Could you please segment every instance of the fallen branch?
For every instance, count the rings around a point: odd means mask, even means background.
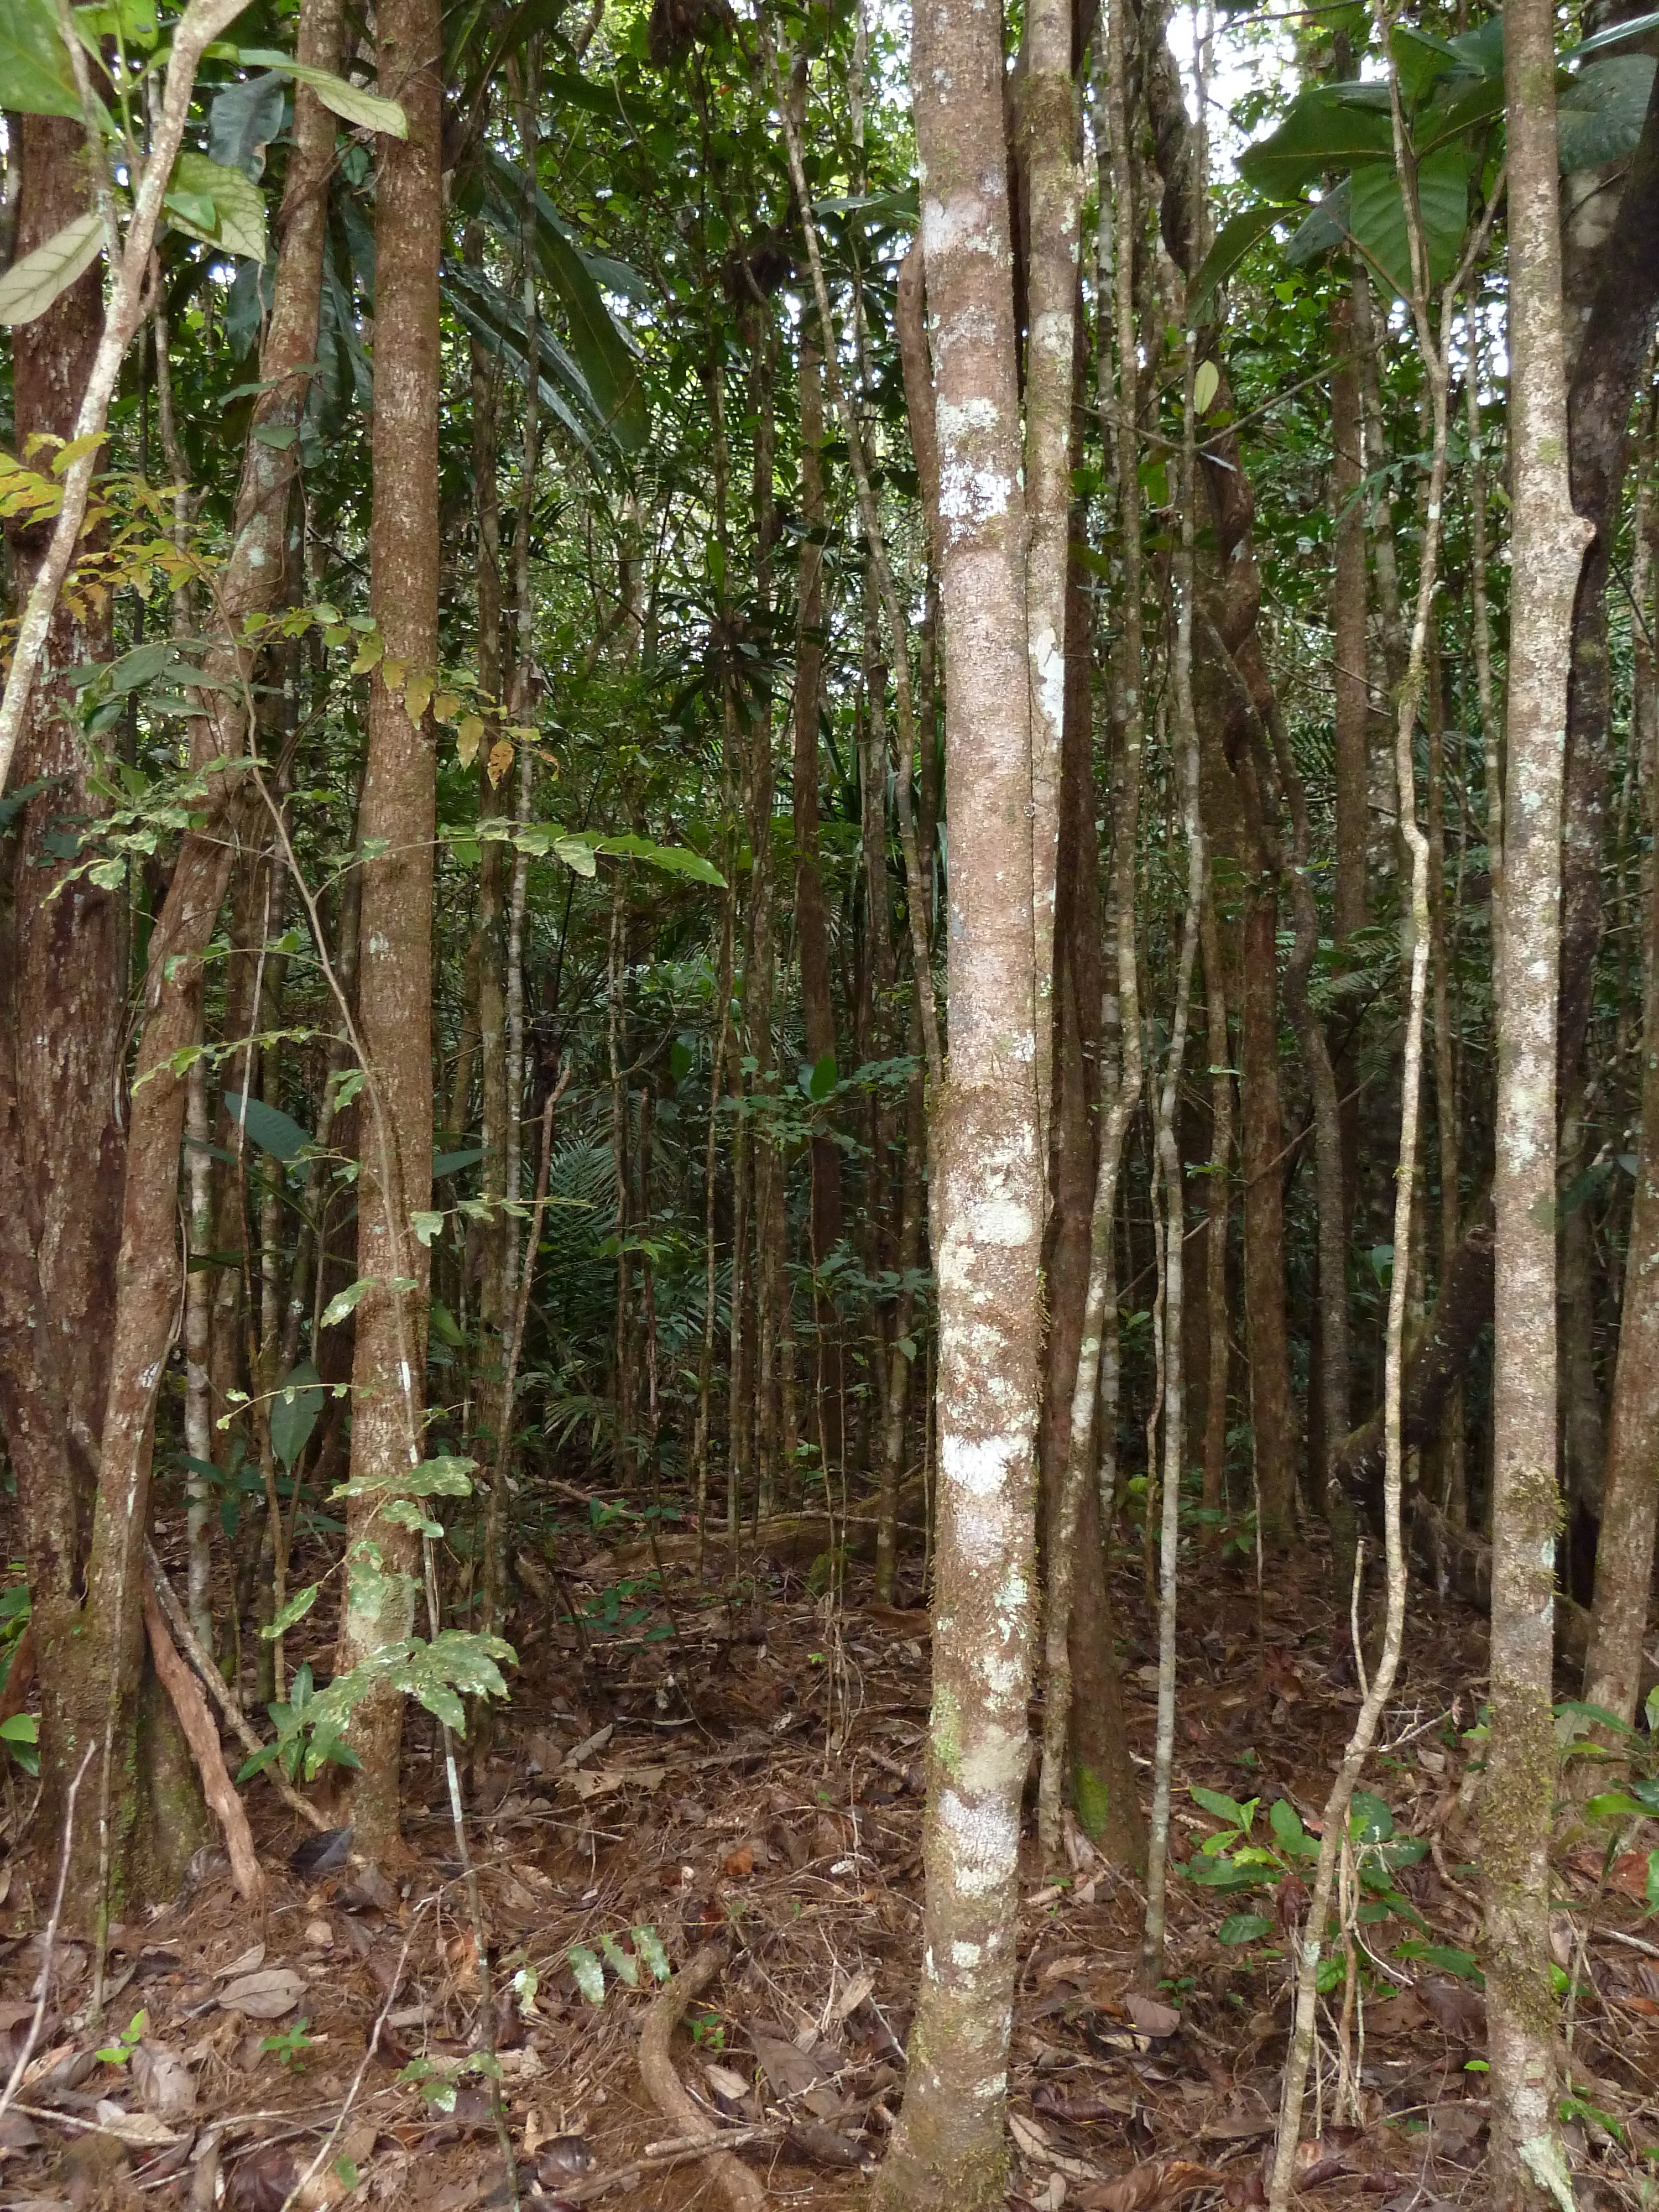
[[[574,2182],[561,2181],[556,2192],[560,2202],[575,2203],[589,2201],[617,2188],[633,2185],[648,2173],[692,2160],[728,2152],[736,2147],[781,2136],[783,2130],[775,2125],[754,2124],[711,2133],[706,2129],[694,2136],[667,2139],[647,2145],[639,2156],[624,2166]],[[747,2181],[755,2179],[740,2167]]]
[[[143,1593],[143,1614],[156,1673],[171,1701],[201,1776],[205,1798],[221,1824],[230,1859],[233,1880],[240,1895],[251,1903],[263,1903],[265,1880],[255,1852],[246,1810],[226,1768],[219,1735],[198,1682],[173,1644],[162,1615],[154,1583],[147,1576]]]
[[[245,1717],[212,1658],[198,1638],[152,1545],[146,1539],[145,1555],[149,1577],[173,1638],[220,1707],[225,1719],[251,1757],[268,1748]],[[292,1788],[273,1765],[262,1770],[284,1804],[319,1833],[327,1832],[331,1825],[328,1817]]]
[[[671,2040],[690,2002],[714,1979],[727,1956],[725,1939],[718,1938],[702,1946],[653,2002],[647,2014],[640,2042],[639,2069],[645,2089],[665,2117],[681,2129],[684,2136],[710,2139],[705,2119],[679,2080],[670,2053]],[[720,2137],[720,2147],[686,2154],[704,2157],[711,2177],[718,2183],[733,2212],[763,2212],[767,2196],[759,2180],[726,2146],[733,2137]]]
[[[53,1905],[46,1931],[37,1999],[27,2036],[16,2058],[0,2098],[0,2117],[10,2108],[39,2040],[49,1995],[52,1963],[71,1854],[76,1799],[96,1747],[89,1744],[67,1791],[64,1838]]]

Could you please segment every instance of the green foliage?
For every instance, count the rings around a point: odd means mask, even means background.
[[[274,2056],[285,2072],[296,2075],[303,2071],[308,2057],[315,2048],[315,2040],[308,2033],[308,2019],[302,2014],[289,2027],[263,2039],[259,2045],[260,2051]]]

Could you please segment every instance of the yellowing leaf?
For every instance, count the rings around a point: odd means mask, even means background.
[[[372,634],[362,639],[350,671],[352,674],[358,675],[368,672],[382,661],[384,654],[384,642],[378,635]]]
[[[512,764],[514,756],[514,747],[507,738],[497,739],[492,746],[487,761],[487,772],[492,788],[498,787],[501,778]]]
[[[416,672],[408,676],[404,690],[404,702],[410,722],[418,726],[424,716],[433,695],[434,684],[430,674]]]
[[[1194,403],[1196,414],[1201,416],[1208,412],[1218,394],[1220,380],[1218,369],[1213,362],[1206,360],[1199,364],[1194,378]]]
[[[471,767],[478,752],[483,730],[483,720],[474,714],[461,718],[457,732],[457,753],[462,767]]]
[[[103,432],[94,432],[71,441],[61,447],[53,457],[52,465],[53,474],[60,478],[65,475],[76,461],[95,450],[103,441]]]
[[[459,702],[458,695],[452,691],[440,691],[434,702],[433,709],[436,720],[446,723],[453,720],[459,708]]]
[[[380,674],[382,681],[387,690],[394,696],[402,692],[406,683],[408,672],[406,664],[401,660],[386,656],[380,663]]]
[[[264,198],[258,186],[240,171],[216,162],[187,148],[177,155],[166,203],[169,217],[178,228],[210,245],[218,245],[234,255],[263,263],[266,257]]]

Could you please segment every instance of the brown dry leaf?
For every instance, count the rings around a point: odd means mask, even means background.
[[[538,2179],[544,2187],[556,2188],[561,2182],[587,2172],[594,2163],[594,2153],[585,2137],[578,2134],[569,2133],[555,2136],[540,2145],[537,2155]]]
[[[220,1994],[218,2002],[223,2009],[238,2011],[252,2020],[275,2021],[295,2008],[307,1986],[302,1977],[289,1968],[271,1968],[233,1980]]]
[[[791,2123],[784,2136],[787,2147],[813,2163],[832,2168],[857,2170],[863,2167],[865,2154],[856,2142],[829,2127],[808,2121],[796,2120]]]
[[[498,786],[502,776],[512,765],[514,757],[514,748],[510,740],[501,738],[492,744],[487,762],[487,771],[492,789]]]
[[[1483,2040],[1486,2033],[1486,2006],[1484,1996],[1478,1990],[1459,1983],[1434,1980],[1420,1984],[1417,1994],[1425,2009],[1451,2040],[1472,2043]]]
[[[1429,2016],[1416,1991],[1407,1989],[1376,2004],[1366,2007],[1364,2016],[1366,2036],[1385,2038],[1416,2032]]]
[[[704,2062],[703,2071],[711,2088],[718,2098],[733,2103],[740,2103],[750,2095],[750,2084],[732,2069],[710,2062]]]
[[[214,1971],[214,1979],[228,1980],[252,1973],[264,1964],[266,1946],[260,1941],[245,1950],[226,1966]]]
[[[805,2094],[827,2078],[830,2070],[781,2032],[750,2027],[748,2033],[772,2095],[781,2099]]]
[[[744,1879],[752,1874],[755,1863],[755,1852],[753,1845],[745,1842],[726,1854],[723,1862],[723,1870],[727,1877],[736,1880]]]
[[[570,1771],[566,1778],[583,1802],[636,1787],[652,1794],[660,1787],[667,1774],[666,1765],[650,1765],[627,1768]]]
[[[181,2138],[151,2113],[130,2113],[119,2104],[109,2100],[100,2100],[94,2106],[94,2115],[100,2130],[115,2137],[119,2142],[132,2148],[154,2148],[176,2144]]]
[[[1027,2158],[1077,2180],[1095,2181],[1100,2179],[1100,2167],[1087,2161],[1060,2153],[1037,2122],[1022,2114],[1011,2112],[1009,2118],[1010,2130],[1018,2148]]]
[[[1211,2168],[1181,2160],[1146,2161],[1115,2180],[1080,2188],[1077,2202],[1088,2212],[1162,2212],[1200,2191],[1222,2185],[1223,2177]]]
[[[848,1982],[837,1998],[834,2007],[834,2018],[843,2022],[873,1993],[877,1978],[874,1970],[866,1968]]]
[[[1131,1990],[1123,1999],[1123,2009],[1134,2026],[1146,2034],[1161,2038],[1174,2034],[1180,2026],[1181,2014],[1178,2009],[1163,2002]]]
[[[143,2042],[133,2053],[131,2069],[134,2087],[145,2108],[162,2120],[179,2120],[192,2115],[196,2105],[196,2087],[191,2070],[180,2054],[162,2045]]]

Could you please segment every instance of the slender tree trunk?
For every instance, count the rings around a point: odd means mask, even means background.
[[[64,880],[69,865],[47,841],[58,822],[81,824],[98,816],[66,672],[112,656],[110,601],[90,595],[80,609],[58,602],[13,763],[16,786],[33,789],[0,842],[0,1413],[15,1482],[41,1687],[40,1834],[55,1837],[84,1737],[70,1707],[78,1588],[99,1467],[110,1356],[124,1146],[119,1097],[126,981],[122,921],[126,894]],[[70,439],[103,325],[101,265],[96,263],[41,315],[11,332],[15,444],[22,459],[37,434]],[[14,252],[21,259],[82,213],[88,202],[82,130],[67,118],[12,118],[9,167],[18,176]],[[50,530],[7,528],[19,599],[27,597]]]
[[[1335,741],[1335,875],[1333,923],[1339,945],[1364,927],[1367,917],[1367,866],[1370,831],[1370,723],[1365,528],[1362,499],[1362,422],[1359,372],[1354,342],[1353,295],[1352,287],[1334,291],[1331,319],[1332,503],[1334,526],[1334,678]]]
[[[1572,609],[1588,530],[1573,517],[1568,484],[1553,14],[1546,0],[1508,0],[1504,14],[1509,179],[1511,513],[1511,640],[1507,723],[1504,927],[1496,985],[1498,1060],[1494,1188],[1497,1245],[1494,1352],[1491,1739],[1481,1821],[1495,2198],[1501,2207],[1571,2197],[1557,2118],[1549,1922],[1549,1841],[1558,1765],[1552,1712],[1556,1513],[1555,1191],[1558,985],[1561,921],[1561,806]]]
[[[349,1501],[347,1586],[337,1668],[343,1674],[414,1632],[417,1567],[416,1536],[385,1514],[404,1473],[422,1458],[428,1252],[410,1233],[410,1214],[428,1206],[432,1156],[431,937],[435,769],[432,721],[387,682],[384,661],[371,678],[368,751],[360,818],[361,842],[383,856],[362,862],[360,1026],[371,1086],[360,1183],[359,1274],[374,1283],[356,1309],[351,1476],[371,1487]],[[400,99],[409,121],[408,140],[381,144],[376,206],[377,264],[371,601],[390,658],[428,681],[437,672],[439,535],[437,427],[441,385],[438,278],[441,233],[440,31],[436,0],[382,0],[377,20],[380,89]],[[371,1858],[398,1854],[402,1696],[380,1688],[356,1709],[349,1736],[362,1764],[350,1790],[356,1847]],[[379,1547],[379,1573],[367,1572],[369,1546]]]
[[[1201,1503],[1207,1516],[1227,1512],[1225,1471],[1231,1352],[1231,1319],[1227,1291],[1231,1160],[1232,1095],[1225,976],[1221,949],[1221,935],[1212,886],[1207,888],[1202,919],[1202,950],[1206,1006],[1211,1103],[1211,1150],[1206,1188],[1206,1239],[1205,1276],[1208,1359]],[[1211,1517],[1206,1521],[1206,1543],[1213,1543],[1219,1522]]]
[[[1019,1804],[1028,1756],[1027,1701],[1031,1667],[1042,1164],[1037,1155],[1030,816],[1031,769],[1020,438],[1000,19],[953,0],[930,0],[916,11],[913,64],[928,298],[934,321],[946,672],[947,775],[963,803],[951,809],[950,957],[951,1078],[933,1105],[939,1237],[940,1473],[923,1965],[905,2099],[877,2192],[884,2205],[997,2206],[1002,2198],[1007,2060],[1016,1959]]]
[[[238,821],[251,811],[228,776],[213,792],[207,828],[186,834],[150,938],[143,994],[143,1025],[131,1096],[120,1250],[114,1268],[115,1316],[80,1662],[97,1694],[96,1733],[102,1741],[94,1818],[80,1824],[76,1847],[96,1857],[100,1876],[76,1881],[76,1893],[104,1911],[125,1910],[146,1879],[133,1854],[141,1796],[117,1784],[134,1736],[142,1670],[141,1553],[148,1522],[151,1432],[155,1399],[179,1311],[178,1173],[187,1098],[178,1058],[199,1036],[204,957],[227,888]],[[226,690],[207,692],[191,742],[197,769],[243,753],[253,655],[240,641],[248,617],[281,604],[289,574],[288,520],[296,455],[280,431],[299,425],[317,348],[325,215],[320,181],[333,155],[333,119],[307,89],[296,87],[295,141],[285,188],[273,307],[261,357],[262,379],[237,494],[230,555],[216,594],[214,646],[204,672]],[[327,69],[337,60],[338,15],[325,0],[311,0],[301,23],[301,58]]]
[[[1643,1023],[1641,1049],[1640,1132],[1625,1268],[1619,1342],[1612,1390],[1584,1698],[1630,1725],[1634,1721],[1642,1689],[1643,1653],[1652,1588],[1656,1531],[1659,1525],[1659,868],[1650,850],[1645,857],[1641,886]],[[1641,586],[1655,571],[1650,540],[1656,529],[1650,476],[1645,476],[1638,512],[1638,558],[1634,562],[1636,629],[1632,744],[1638,748],[1637,769],[1650,830],[1658,724],[1653,644],[1654,596]],[[1610,1749],[1620,1748],[1611,1731],[1602,1731]],[[1599,1771],[1584,1761],[1587,1778]]]

